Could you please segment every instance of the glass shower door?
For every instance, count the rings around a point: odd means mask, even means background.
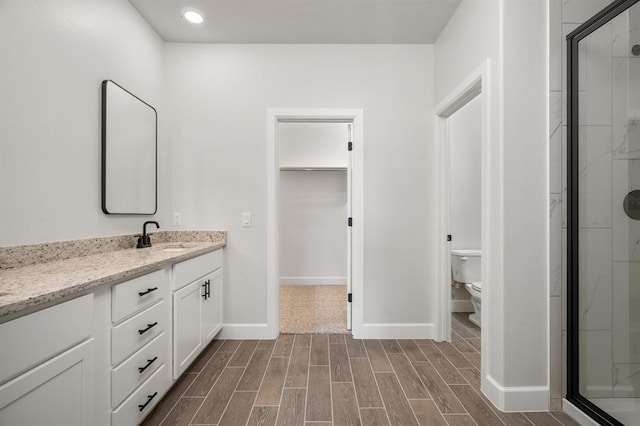
[[[604,424],[640,425],[640,3],[622,0],[612,4],[568,36],[568,164],[569,172],[567,176],[568,200],[567,216],[568,276],[568,399]]]

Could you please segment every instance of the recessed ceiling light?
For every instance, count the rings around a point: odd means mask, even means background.
[[[182,17],[186,20],[192,23],[197,24],[204,22],[204,14],[200,11],[196,9],[192,8],[185,8],[182,12]]]

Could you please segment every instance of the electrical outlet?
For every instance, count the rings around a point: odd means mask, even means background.
[[[243,212],[245,213],[242,213],[242,227],[251,227],[251,213],[247,212]]]
[[[174,212],[173,217],[173,225],[176,226],[181,226],[182,224],[182,222],[181,213],[177,212]]]

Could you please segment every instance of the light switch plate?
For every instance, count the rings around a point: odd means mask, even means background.
[[[251,213],[247,212],[243,212],[242,215],[242,227],[251,227]]]
[[[173,225],[176,226],[181,226],[182,224],[181,213],[177,212],[174,212],[173,217]]]

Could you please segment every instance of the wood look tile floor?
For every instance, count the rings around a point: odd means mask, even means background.
[[[437,343],[431,340],[355,340],[349,335],[280,335],[277,340],[213,341],[144,421],[145,425],[300,425],[306,426],[345,425],[578,425],[563,412],[501,413],[480,393],[480,330],[463,315],[455,313],[452,318],[452,342]]]

